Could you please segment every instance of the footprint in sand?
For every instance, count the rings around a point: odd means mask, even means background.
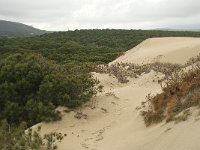
[[[104,139],[103,134],[105,132],[105,128],[102,129],[97,131],[91,134],[96,135],[95,137],[95,141],[100,141]]]
[[[102,136],[98,136],[96,139],[96,141],[100,141],[104,139],[104,137]]]
[[[96,131],[92,133],[91,132],[92,136],[85,139],[84,138],[84,143],[81,144],[85,149],[96,150],[94,147],[95,147],[95,143],[100,141],[104,139],[104,136],[103,135],[106,129],[107,129],[111,126],[106,126],[108,127],[105,127],[102,129]]]
[[[86,143],[81,143],[82,147],[86,149],[90,148],[89,147]]]
[[[93,140],[93,138],[87,138],[83,141],[88,141]]]
[[[93,145],[94,143],[87,144],[85,143],[81,143],[81,144],[84,149],[91,150],[96,150],[95,145]]]

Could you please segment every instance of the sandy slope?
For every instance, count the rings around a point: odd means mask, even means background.
[[[136,79],[130,79],[130,82],[126,84],[120,84],[114,77],[104,74],[93,73],[95,77],[99,79],[102,85],[104,85],[104,92],[94,98],[83,108],[80,110],[85,114],[87,114],[87,118],[78,119],[74,118],[75,112],[63,113],[63,117],[62,121],[47,124],[41,123],[43,133],[47,133],[53,131],[61,132],[67,134],[67,136],[59,145],[59,150],[136,150],[195,150],[200,149],[200,141],[199,143],[200,135],[200,121],[196,121],[199,117],[191,118],[188,121],[177,124],[172,123],[166,124],[162,123],[146,128],[140,115],[138,110],[135,109],[141,102],[145,100],[146,95],[149,93],[155,94],[161,91],[160,87],[155,81],[162,77],[162,74],[158,74],[152,71],[148,74],[145,74]],[[146,61],[146,57],[153,57],[159,54],[165,55],[162,60],[165,61],[183,63],[189,57],[197,53],[198,41],[200,47],[200,39],[188,38],[158,38],[156,39],[148,39],[132,50],[128,51],[125,55],[117,59],[118,62],[123,61],[131,61],[140,63],[141,62]],[[180,49],[181,49],[185,52],[183,53]]]
[[[137,63],[141,64],[144,63],[149,63],[157,61],[163,62],[180,63],[185,63],[186,60],[199,54],[200,50],[200,38],[191,38],[186,37],[182,38],[176,37],[168,37],[164,38],[154,38],[148,39],[132,49],[126,52],[125,54],[114,61],[111,63],[120,62],[126,62]]]

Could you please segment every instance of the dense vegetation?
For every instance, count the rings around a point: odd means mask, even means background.
[[[7,119],[8,123],[19,123],[23,121],[27,122],[28,126],[32,125],[41,121],[48,121],[54,119],[59,119],[58,112],[55,112],[55,108],[60,105],[62,106],[71,107],[79,106],[82,103],[90,99],[94,95],[96,91],[95,86],[97,82],[87,73],[72,74],[66,69],[64,67],[46,59],[38,54],[29,54],[14,54],[0,61],[0,119]]]
[[[28,38],[13,38],[15,39],[1,38],[0,41],[0,53],[2,57],[11,53],[22,52],[34,52],[39,53],[45,57],[49,59],[54,60],[59,63],[66,64],[75,64],[88,62],[103,63],[107,63],[113,60],[127,50],[135,46],[144,40],[148,38],[155,37],[178,36],[185,36],[200,37],[200,32],[181,32],[159,31],[154,31],[132,30],[77,30],[75,31],[61,32],[42,35],[40,36]]]

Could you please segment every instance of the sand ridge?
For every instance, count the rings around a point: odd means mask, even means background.
[[[104,86],[104,91],[100,93],[82,108],[76,111],[80,111],[87,116],[80,119],[75,118],[74,116],[78,112],[63,113],[63,117],[61,121],[50,123],[39,123],[42,127],[42,132],[46,133],[54,131],[66,133],[67,135],[62,142],[58,144],[60,150],[127,150],[196,150],[200,148],[200,144],[198,140],[200,139],[200,121],[191,118],[188,121],[177,124],[171,123],[166,124],[164,123],[153,125],[147,128],[144,124],[143,119],[140,115],[140,111],[136,109],[149,93],[154,94],[161,92],[161,88],[157,81],[163,78],[162,73],[157,73],[152,70],[149,74],[143,74],[137,78],[129,79],[130,81],[125,84],[118,83],[117,79],[111,75],[106,74],[92,73],[95,78],[99,79],[100,83]],[[146,40],[111,63],[124,62],[144,63],[153,59],[159,55],[164,55],[159,59],[162,61],[182,63],[186,61],[191,56],[196,55],[199,51],[196,49],[200,48],[200,39],[196,38],[155,38]],[[58,108],[61,110],[65,108]]]
[[[186,60],[199,54],[200,52],[200,38],[182,37],[165,37],[163,38],[151,38],[144,41],[140,44],[132,49],[128,51],[122,56],[110,63],[111,64],[118,62],[126,62],[140,64],[144,64],[151,63],[156,61],[163,62],[167,62],[184,64]]]

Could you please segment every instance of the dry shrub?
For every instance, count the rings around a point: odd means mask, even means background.
[[[143,112],[144,119],[145,123],[147,126],[151,124],[156,123],[165,119],[168,122],[174,120],[175,120],[177,114],[178,114],[186,109],[191,107],[194,106],[200,106],[200,69],[199,64],[195,64],[191,69],[186,72],[182,71],[177,72],[177,71],[172,73],[165,81],[165,83],[163,87],[162,88],[162,93],[158,94],[155,96],[150,98],[148,104],[148,109]],[[184,120],[185,116],[184,117],[183,115],[182,120]]]
[[[189,59],[185,65],[186,67],[194,64],[198,62],[200,62],[200,54],[199,54],[195,57],[193,57]]]
[[[143,111],[142,114],[143,118],[144,116],[144,121],[146,125],[147,126],[151,125],[153,123],[157,123],[161,121],[163,117],[163,113],[156,112],[156,113],[151,110],[147,110],[149,111]]]
[[[174,118],[176,124],[177,123],[178,123],[182,121],[186,121],[191,114],[190,110],[189,109],[185,109],[187,110],[184,110],[182,114]]]
[[[139,108],[143,108],[143,111],[141,113],[144,118],[145,123],[147,126],[164,120],[164,118],[167,122],[175,120],[177,114],[178,114],[184,110],[193,106],[200,106],[200,53],[197,57],[189,59],[189,61],[184,65],[175,64],[169,63],[163,63],[157,62],[149,64],[139,65],[131,63],[120,63],[109,65],[100,65],[95,67],[93,71],[100,73],[105,73],[113,75],[117,78],[119,82],[123,83],[127,83],[129,78],[136,78],[144,73],[148,73],[152,70],[163,73],[165,76],[164,78],[158,81],[161,85],[162,89],[162,93],[158,94],[154,96],[148,96],[146,102]]]
[[[182,66],[178,64],[164,63],[156,62],[149,64],[141,65],[130,63],[118,63],[110,65],[99,65],[95,67],[93,71],[99,73],[104,73],[115,76],[118,80],[121,83],[125,83],[129,82],[128,77],[132,78],[136,78],[142,74],[145,73],[147,74],[148,73],[152,70],[153,70],[156,72],[160,72],[166,75],[166,77],[170,76],[172,72],[179,71],[184,66]]]
[[[165,76],[164,80],[165,79],[170,79],[168,78],[173,77],[172,81],[174,81],[174,77],[175,79],[179,79],[172,75],[174,72],[174,75],[178,75],[177,73],[181,71],[184,68],[195,64],[193,67],[200,69],[200,65],[195,65],[197,64],[196,63],[200,62],[200,53],[199,55],[193,58],[190,58],[185,65],[176,64],[168,63],[157,62],[141,65],[136,64],[132,63],[117,63],[110,65],[106,64],[100,65],[90,65],[90,70],[99,73],[106,73],[112,75],[113,75],[117,78],[120,83],[125,83],[129,82],[128,77],[132,78],[136,78],[142,74],[143,73],[148,73],[152,70],[154,70],[156,72],[160,72],[164,74]]]

